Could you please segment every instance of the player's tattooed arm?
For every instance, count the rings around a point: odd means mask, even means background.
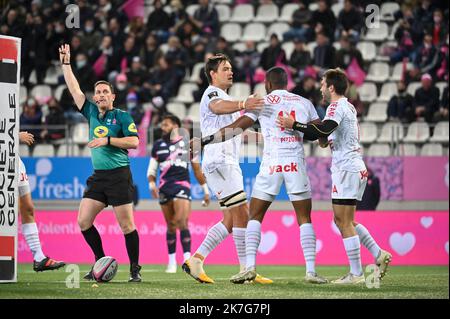
[[[247,116],[242,116],[231,124],[221,129],[214,134],[205,137],[201,139],[201,143],[202,147],[208,144],[220,143],[230,139],[244,132],[248,128],[249,128],[254,124],[254,120]]]
[[[308,137],[318,139],[316,138],[326,137],[330,135],[338,126],[336,122],[332,120],[326,120],[318,124],[310,123],[312,124],[305,124],[295,121],[291,118],[287,117],[278,117],[277,124],[281,127],[285,128],[292,129],[305,133]]]

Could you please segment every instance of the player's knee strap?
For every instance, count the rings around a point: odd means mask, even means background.
[[[234,207],[239,206],[247,202],[247,197],[245,192],[244,191],[240,191],[227,197],[223,199],[219,202],[221,209],[226,209]]]
[[[337,205],[354,206],[356,206],[356,199],[332,199],[332,204]]]

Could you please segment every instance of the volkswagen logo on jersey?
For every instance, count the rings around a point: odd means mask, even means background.
[[[97,137],[103,137],[107,136],[109,131],[107,127],[103,126],[97,126],[94,130],[94,135]]]

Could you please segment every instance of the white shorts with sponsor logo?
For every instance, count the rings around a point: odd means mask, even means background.
[[[355,199],[359,201],[361,200],[367,183],[367,169],[359,172],[353,172],[341,170],[331,167],[332,179],[332,193],[331,195],[332,199]]]
[[[289,196],[291,201],[307,199],[311,198],[311,191],[310,182],[306,170],[305,160],[297,158],[286,158],[275,161],[264,161],[261,163],[260,170],[257,176],[253,189],[252,197],[255,197],[264,200],[274,199],[274,196],[278,195],[283,182],[285,183],[286,191]],[[264,198],[260,198],[262,193],[269,195],[271,195]]]
[[[219,200],[223,199],[229,196],[244,190],[243,181],[243,177],[241,169],[239,165],[225,164],[215,169],[210,171],[205,170],[204,173],[208,186],[213,192]]]
[[[19,157],[19,178],[18,185],[19,193],[19,197],[21,197],[31,192],[25,166],[22,160]]]

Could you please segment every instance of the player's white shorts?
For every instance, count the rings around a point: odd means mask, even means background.
[[[25,166],[22,160],[19,157],[19,179],[18,183],[19,197],[21,197],[31,192]]]
[[[282,159],[278,158],[277,161],[263,160],[261,164],[260,169],[253,187],[252,197],[267,201],[273,201],[280,191],[283,181],[285,184],[287,193],[291,201],[303,200],[311,198],[311,188],[309,179],[306,170],[306,164],[304,159],[294,158],[286,158]]]
[[[367,169],[359,172],[353,172],[340,170],[332,167],[331,169],[332,177],[332,191],[331,195],[332,199],[355,199],[359,201],[362,199],[363,195],[367,182]]]
[[[244,190],[243,181],[243,177],[241,169],[239,165],[225,164],[215,169],[210,171],[205,170],[204,173],[208,186],[213,192],[219,200],[220,200]]]

